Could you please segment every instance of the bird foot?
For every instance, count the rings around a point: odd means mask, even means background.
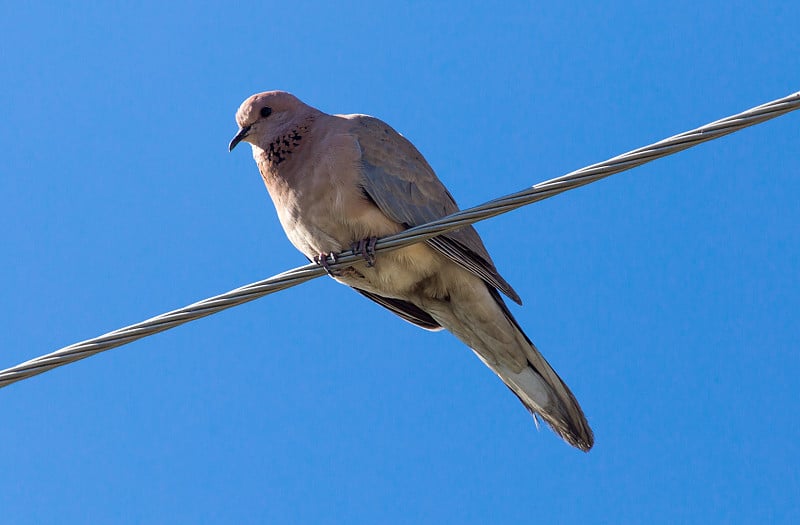
[[[374,267],[376,257],[375,248],[378,238],[374,236],[366,238],[352,244],[350,249],[356,254],[360,254],[367,264],[367,267]]]
[[[317,264],[322,267],[329,276],[334,277],[338,276],[341,272],[337,270],[332,270],[330,267],[330,263],[334,263],[338,262],[339,254],[334,252],[329,253],[321,253],[315,256],[313,260]]]

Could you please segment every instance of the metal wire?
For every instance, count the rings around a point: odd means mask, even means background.
[[[556,195],[646,163],[771,119],[800,108],[799,92],[626,153],[536,185],[524,190],[378,240],[375,251],[388,251],[426,240],[441,234],[515,209]],[[157,316],[94,338],[70,345],[53,352],[0,371],[0,388],[58,367],[166,330],[182,324],[302,283],[325,274],[324,270],[315,264],[309,264]],[[341,268],[361,260],[361,256],[348,251],[340,255],[337,263],[329,265],[332,269]]]

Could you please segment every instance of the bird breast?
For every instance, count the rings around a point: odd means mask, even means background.
[[[267,150],[256,156],[263,179],[274,204],[281,224],[290,242],[310,259],[321,254],[337,253],[349,249],[354,242],[371,237],[382,237],[402,231],[404,226],[387,217],[363,192],[361,184],[362,173],[361,152],[355,137],[347,134],[322,137],[317,141],[304,141],[301,147],[309,148],[301,165],[291,154],[284,162],[277,163],[270,161]],[[405,298],[435,273],[442,263],[442,257],[425,244],[417,244],[398,250],[379,254],[374,267],[367,267],[365,263],[357,263],[336,279],[345,284],[390,297]]]

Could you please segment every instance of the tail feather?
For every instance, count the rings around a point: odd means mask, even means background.
[[[529,411],[542,417],[554,431],[570,444],[585,451],[590,450],[594,443],[593,433],[579,404],[572,392],[529,339],[509,310],[497,291],[490,287],[487,287],[505,316],[517,330],[527,344],[528,348],[524,348],[529,366],[516,374],[509,370],[496,369],[490,366],[522,402]]]
[[[506,306],[499,294],[492,286],[486,285],[490,298],[478,289],[465,287],[461,298],[448,302],[446,308],[430,308],[429,312],[436,321],[470,347],[486,365],[496,373],[534,416],[538,415],[560,436],[568,443],[587,452],[594,444],[593,433],[574,395],[525,334]]]
[[[579,405],[566,385],[560,380],[556,383],[548,382],[537,370],[532,365],[517,373],[498,367],[495,371],[498,375],[523,404],[533,415],[541,417],[559,436],[572,445],[584,451],[588,451],[593,446],[594,440],[592,431]],[[550,368],[553,375],[558,378],[554,371]]]

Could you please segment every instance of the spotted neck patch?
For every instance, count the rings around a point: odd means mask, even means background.
[[[277,165],[288,159],[300,144],[303,138],[308,132],[308,126],[300,126],[291,130],[287,133],[277,138],[269,144],[265,151],[267,159],[270,163]]]

